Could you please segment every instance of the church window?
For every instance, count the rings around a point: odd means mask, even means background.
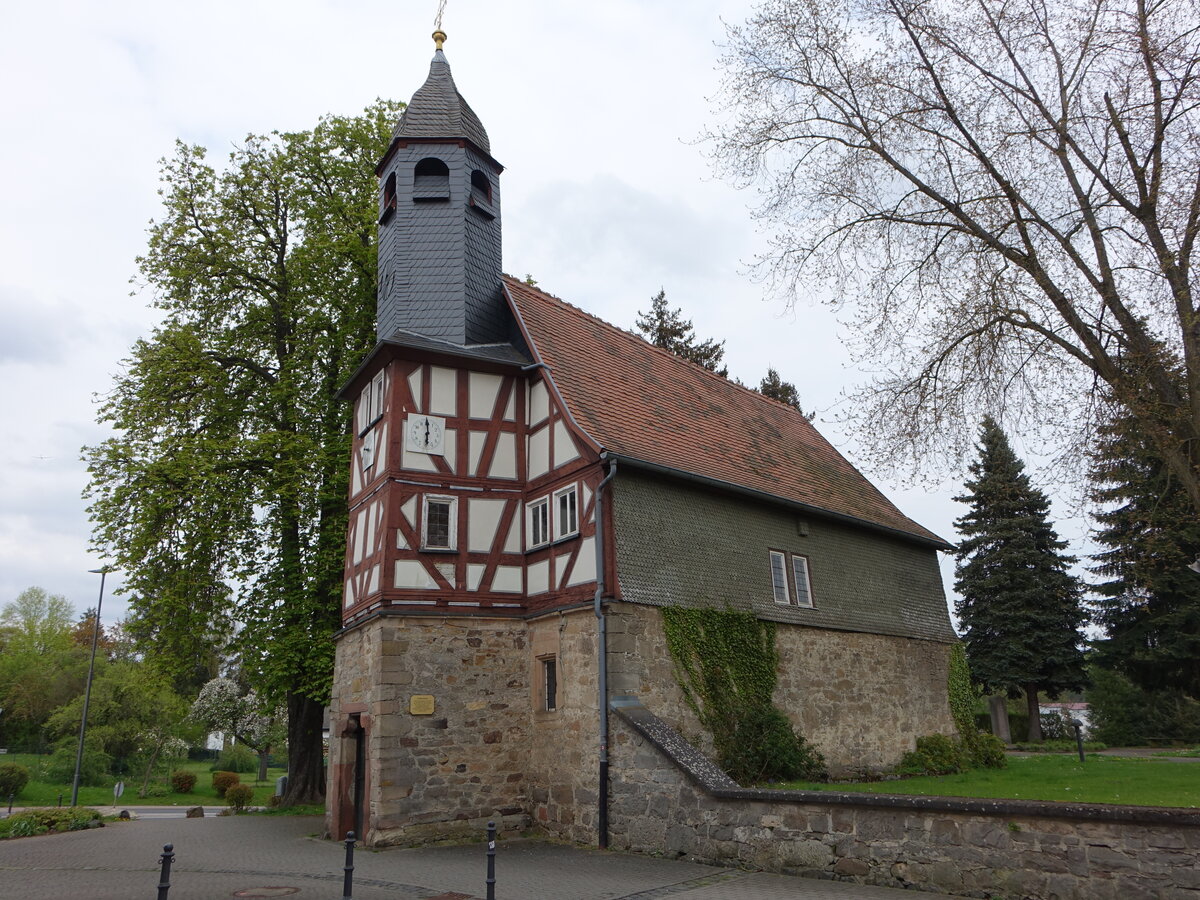
[[[555,657],[551,656],[541,659],[542,675],[543,706],[546,711],[557,710],[557,661]]]
[[[396,175],[393,170],[387,177],[384,183],[381,214],[379,220],[380,224],[385,223],[395,212],[397,203],[396,192]]]
[[[362,435],[376,422],[382,417],[384,400],[384,372],[380,370],[362,390],[356,408],[356,421],[358,433]]]
[[[473,201],[490,204],[492,199],[491,192],[491,184],[486,174],[480,170],[473,170],[471,176],[471,195]]]
[[[549,498],[543,498],[528,505],[529,526],[528,539],[528,545],[530,549],[546,544],[550,541],[549,522]]]
[[[573,485],[554,494],[555,508],[555,538],[560,539],[579,533],[577,501],[578,495],[576,487]]]
[[[813,604],[807,557],[798,555],[791,556],[795,589],[796,605],[811,608]]]
[[[419,161],[414,168],[414,186],[413,197],[414,201],[447,200],[450,194],[449,177],[449,168],[445,162],[435,157],[428,157]]]
[[[790,596],[786,568],[786,557],[784,553],[779,551],[770,551],[770,566],[774,597],[774,601],[779,604],[786,605],[790,604]]]
[[[456,545],[456,500],[450,497],[426,496],[424,500],[423,531],[423,550],[454,550]]]

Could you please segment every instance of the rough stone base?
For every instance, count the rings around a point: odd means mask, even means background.
[[[723,773],[696,753],[675,753],[670,727],[642,707],[633,706],[614,714],[614,773],[611,809],[611,846],[616,849],[669,854],[718,865],[749,866],[774,872],[998,900],[1200,900],[1200,812],[1195,810],[825,792],[791,792],[730,787]]]

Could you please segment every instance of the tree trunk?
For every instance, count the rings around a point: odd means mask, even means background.
[[[291,692],[287,695],[288,717],[288,782],[281,806],[320,804],[324,801],[325,783],[322,735],[323,705],[306,697]]]
[[[1000,695],[988,697],[990,718],[992,727],[992,733],[1007,745],[1012,743],[1011,733],[1006,698]]]
[[[1040,723],[1040,712],[1038,700],[1038,689],[1033,683],[1026,685],[1025,690],[1029,722],[1028,733],[1028,741],[1033,742],[1041,742],[1043,738]]]
[[[268,745],[257,751],[259,760],[258,777],[257,779],[260,783],[266,781],[268,776],[268,767],[270,750],[270,746]]]
[[[161,748],[161,744],[155,746],[146,768],[144,775],[143,783],[139,791],[138,796],[142,798],[147,796],[149,782]]]

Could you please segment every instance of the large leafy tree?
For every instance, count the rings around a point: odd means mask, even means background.
[[[1054,697],[1065,690],[1080,690],[1085,682],[1081,630],[1085,620],[1080,583],[1068,570],[1075,559],[1062,553],[1067,544],[1059,540],[1048,518],[1050,502],[1043,492],[1034,487],[1001,428],[988,416],[981,426],[978,459],[971,464],[965,495],[954,498],[970,507],[955,523],[962,538],[956,552],[956,610],[962,626],[972,674],[989,692],[1024,693],[1029,713],[1029,740],[1041,740],[1038,694],[1043,691]]]
[[[1095,555],[1094,571],[1106,579],[1095,586],[1099,596],[1096,622],[1106,630],[1106,639],[1097,643],[1099,663],[1124,673],[1142,690],[1178,690],[1200,701],[1200,577],[1187,566],[1200,555],[1200,524],[1184,490],[1131,417],[1118,413],[1103,431],[1092,461],[1093,498],[1098,506],[1096,539],[1105,549]]]
[[[681,308],[668,308],[664,289],[652,298],[650,310],[645,313],[639,312],[635,325],[645,339],[656,346],[695,363],[722,376],[727,376],[727,368],[721,364],[724,354],[724,342],[718,342],[713,339],[699,340],[694,331],[692,322],[683,318]]]
[[[1006,422],[1035,421],[1069,450],[1086,444],[1098,422],[1096,398],[1108,393],[1126,408],[1198,513],[1200,509],[1200,304],[1196,250],[1200,221],[1200,4],[1196,0],[765,0],[747,24],[729,30],[726,94],[731,110],[714,144],[718,165],[732,178],[762,189],[761,216],[776,228],[776,245],[766,262],[774,282],[790,296],[824,281],[854,312],[858,354],[880,374],[852,407],[881,463],[963,461],[970,456],[969,423],[976,409],[1004,410]]]
[[[239,652],[244,672],[264,695],[287,705],[290,775],[285,804],[315,802],[323,795],[321,718],[332,675],[332,633],[338,626],[347,511],[348,413],[335,394],[374,342],[376,187],[372,170],[387,148],[400,105],[379,100],[358,117],[326,116],[310,131],[249,137],[221,169],[207,163],[205,149],[180,143],[162,168],[164,216],[151,224],[147,253],[137,262],[163,319],[152,335],[138,341],[99,413],[116,435],[88,451],[91,507],[96,542],[125,574],[131,609],[129,627],[153,659],[165,662],[176,678],[198,686],[213,677],[220,652]]]
[[[75,643],[72,634],[73,607],[64,597],[51,594],[39,587],[30,587],[0,610],[0,716],[0,733],[6,746],[23,746],[39,752],[45,748],[46,725],[54,710],[83,691],[90,643],[85,646]]]

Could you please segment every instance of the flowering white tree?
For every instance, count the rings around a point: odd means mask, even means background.
[[[238,685],[228,678],[218,677],[207,682],[202,688],[189,713],[190,718],[210,731],[220,731],[231,736],[257,753],[259,758],[258,781],[266,780],[268,757],[272,746],[282,738],[287,713],[281,708],[269,708],[252,689],[244,694]]]

